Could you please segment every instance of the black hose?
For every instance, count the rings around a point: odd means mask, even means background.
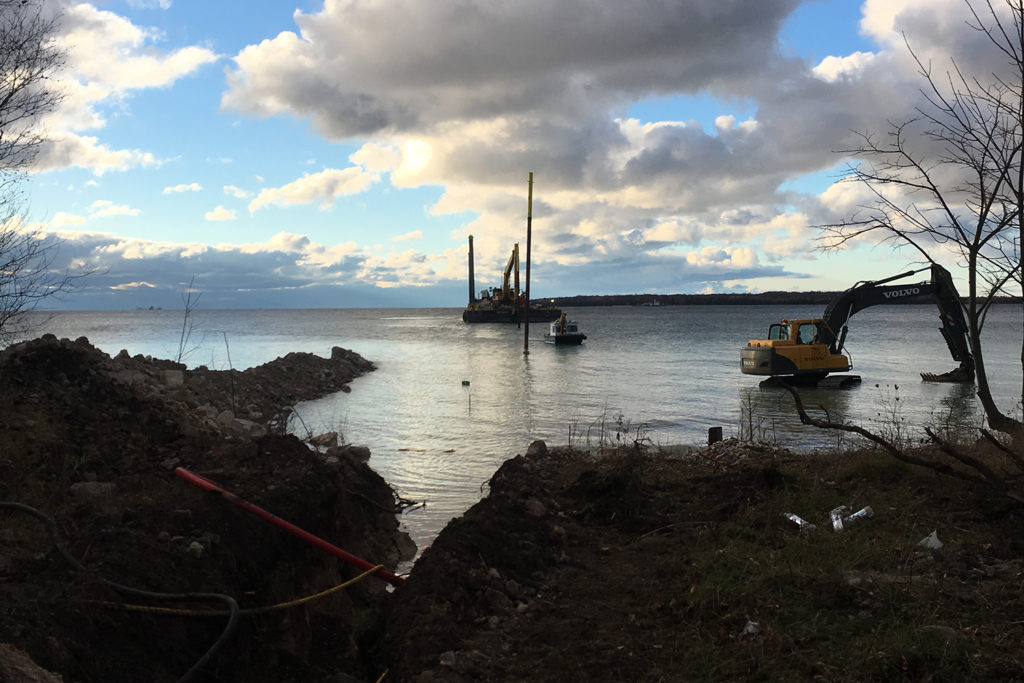
[[[177,594],[152,592],[134,588],[100,577],[100,582],[125,595],[168,601],[194,601],[215,600],[227,603],[229,611],[229,617],[224,629],[219,637],[201,658],[179,679],[179,683],[186,683],[192,680],[199,671],[224,645],[234,630],[238,619],[239,609],[237,602],[230,595],[215,593],[189,593]],[[54,545],[63,558],[77,570],[83,572],[89,572],[66,548],[60,538],[56,523],[49,517],[35,508],[17,502],[0,501],[0,509],[8,509],[22,512],[31,516],[42,522],[46,527]]]

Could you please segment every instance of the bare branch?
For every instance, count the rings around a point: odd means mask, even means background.
[[[829,419],[821,420],[810,416],[805,410],[801,397],[795,388],[784,382],[780,382],[781,386],[791,394],[794,400],[796,410],[803,424],[825,429],[844,431],[857,434],[881,447],[884,451],[899,461],[932,469],[938,472],[966,480],[981,483],[986,483],[984,479],[974,474],[953,468],[946,464],[909,455],[884,438],[868,430],[856,425],[834,422]]]

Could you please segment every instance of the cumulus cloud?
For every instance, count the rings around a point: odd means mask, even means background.
[[[219,205],[212,210],[205,213],[204,218],[209,221],[226,221],[235,220],[236,216],[236,211],[227,209],[224,207]]]
[[[142,150],[116,150],[100,142],[96,136],[80,136],[66,131],[48,139],[40,146],[38,155],[34,162],[32,172],[39,173],[73,167],[87,169],[98,175],[114,171],[123,171],[138,167],[149,168],[159,167],[163,162],[150,153]]]
[[[119,216],[136,216],[141,214],[141,210],[127,205],[120,205],[108,200],[96,200],[88,207],[86,216],[64,212],[56,212],[52,218],[45,222],[32,226],[32,229],[48,231],[59,231],[63,228],[78,228],[100,219]]]
[[[382,173],[390,171],[398,165],[402,158],[401,152],[392,145],[377,142],[365,143],[354,153],[350,155],[349,160],[373,173]]]
[[[124,104],[131,93],[146,88],[167,87],[179,79],[217,60],[218,56],[207,48],[191,46],[165,51],[155,47],[160,37],[156,31],[136,26],[126,18],[86,3],[66,3],[53,1],[51,10],[60,12],[59,30],[55,40],[66,55],[66,67],[56,75],[55,84],[65,96],[60,105],[44,122],[44,128],[50,132],[50,139],[41,152],[35,172],[41,172],[74,166],[89,169],[98,174],[159,164],[151,153],[141,150],[119,150],[99,142],[96,137],[84,137],[81,132],[102,130],[108,123],[101,108],[112,103]]]
[[[421,240],[423,237],[423,232],[420,230],[417,230],[393,237],[391,241],[412,241]]]
[[[78,226],[84,224],[87,220],[87,218],[83,216],[61,212],[57,212],[54,216],[47,224],[52,228],[58,228],[70,226]]]
[[[362,192],[374,182],[378,176],[372,173],[368,173],[360,167],[354,166],[343,169],[329,169],[313,174],[308,174],[281,187],[262,190],[249,204],[249,210],[253,212],[270,205],[287,206],[319,202],[321,208],[329,208],[338,197]]]
[[[197,192],[202,190],[202,186],[198,183],[193,182],[188,184],[180,184],[173,186],[168,186],[163,189],[163,194],[170,194],[186,192]]]
[[[687,262],[692,265],[722,267],[735,267],[748,268],[757,264],[757,257],[754,251],[748,248],[735,249],[709,246],[700,250],[687,253],[686,258]]]
[[[290,113],[309,118],[327,135],[340,138],[385,131],[423,130],[447,121],[523,115],[543,109],[545,114],[576,117],[581,109],[625,96],[645,96],[654,91],[695,91],[715,85],[742,82],[771,56],[778,26],[798,3],[794,0],[767,0],[752,5],[742,0],[683,0],[635,5],[605,3],[598,11],[586,0],[549,3],[538,0],[499,4],[478,0],[440,0],[428,4],[387,0],[373,3],[326,3],[320,12],[295,14],[300,33],[284,32],[236,54],[223,106],[258,115]]]
[[[690,38],[688,31],[706,21],[719,25],[739,7],[730,3],[668,3],[660,16],[653,5],[608,10],[586,27],[567,29],[556,21],[562,10],[528,3],[500,9],[477,6],[470,42],[457,30],[432,39],[387,33],[405,3],[384,1],[371,7],[329,3],[321,13],[298,15],[300,34],[284,34],[239,53],[223,105],[258,115],[287,113],[308,118],[328,136],[379,135],[388,158],[375,168],[391,168],[391,182],[402,187],[437,184],[445,189],[432,214],[474,211],[479,215],[464,230],[478,234],[478,255],[489,264],[499,263],[520,226],[523,168],[535,168],[545,212],[547,253],[563,266],[591,259],[618,259],[675,245],[744,240],[773,254],[794,252],[813,235],[807,224],[795,233],[771,228],[771,220],[792,197],[784,198],[778,189],[789,180],[834,166],[839,160],[833,150],[849,146],[851,130],[863,130],[913,111],[916,75],[902,55],[898,31],[927,36],[927,4],[904,2],[886,29],[874,15],[885,10],[881,3],[866,4],[866,25],[875,22],[879,44],[900,52],[836,55],[813,65],[782,57],[772,48],[779,24],[795,4],[766,4],[731,23],[735,39],[709,46]],[[756,119],[721,113],[710,132],[691,121],[647,121],[609,116],[617,103],[661,90],[681,93],[702,92],[749,98],[758,104]],[[510,27],[533,21],[560,29],[563,36],[542,46],[506,41]],[[632,42],[645,25],[673,26],[675,21],[686,22],[670,46],[656,39],[646,47]],[[428,14],[416,26],[438,23],[455,6],[442,2],[412,11]],[[739,224],[725,214],[737,206],[750,206],[760,219]],[[380,59],[368,47],[388,44],[399,39],[405,49]],[[607,49],[607,58],[579,45],[584,40]],[[944,30],[962,25],[961,17],[943,23]],[[819,216],[796,214],[811,226]],[[308,94],[323,91],[331,96],[318,100]],[[586,105],[580,97],[580,83],[586,83]],[[302,75],[287,65],[302,62]],[[523,96],[541,90],[548,97]]]
[[[295,13],[295,29],[255,42],[234,55],[221,101],[223,110],[255,117],[286,116],[309,122],[315,134],[353,145],[349,168],[330,168],[254,193],[223,184],[225,195],[249,200],[248,211],[314,204],[326,209],[386,178],[394,188],[439,188],[440,197],[426,209],[431,216],[466,214],[450,238],[457,245],[473,233],[479,273],[499,273],[513,243],[523,239],[527,171],[534,171],[535,278],[538,283],[594,290],[614,272],[618,288],[720,287],[746,278],[798,277],[777,263],[809,254],[819,225],[848,214],[869,198],[858,187],[841,183],[814,197],[784,187],[803,176],[832,169],[844,161],[837,151],[857,144],[851,131],[884,131],[888,122],[911,117],[920,101],[918,69],[905,48],[904,35],[918,55],[941,73],[955,54],[967,72],[984,76],[1002,69],[1000,55],[977,49],[978,34],[967,26],[962,0],[865,0],[861,28],[878,49],[829,56],[814,63],[779,52],[779,31],[799,0],[676,0],[630,3],[580,1],[495,3],[488,0],[377,0],[371,3],[327,1],[313,11]],[[248,257],[293,284],[311,273],[336,273],[379,287],[465,279],[465,247],[380,253],[355,244],[317,244],[304,235],[282,232],[271,237],[254,236],[252,244],[216,246],[217,256]],[[217,58],[194,47],[159,52],[155,35],[107,12],[84,8],[74,14],[86,48],[101,40],[122,49],[125,58],[107,75],[86,55],[81,55],[81,86],[70,90],[72,130],[102,130],[104,110],[94,105],[139,88],[171,82]],[[47,149],[42,158],[50,169],[75,163],[100,171],[161,164],[141,150],[110,150],[96,138],[70,137],[66,153]],[[652,96],[680,99],[678,115],[655,121],[628,114],[634,104]],[[690,120],[685,97],[693,95],[720,103],[709,124]],[[391,247],[421,236],[417,231],[394,238]],[[71,213],[58,217],[70,228],[77,220]],[[270,275],[253,275],[255,290]]]
[[[190,46],[167,52],[154,49],[152,44],[157,36],[156,32],[133,25],[128,19],[84,2],[67,7],[62,17],[60,42],[66,51],[75,73],[86,82],[118,92],[139,88],[167,86],[176,80],[217,59],[217,55],[205,48]]]
[[[114,216],[132,216],[139,215],[140,211],[127,205],[118,205],[111,201],[107,200],[98,200],[93,202],[90,208],[90,218],[98,218]]]
[[[859,51],[846,56],[829,56],[824,59],[812,70],[813,74],[822,80],[830,83],[845,79],[852,79],[857,77],[869,68],[876,56],[874,53],[861,52]]]

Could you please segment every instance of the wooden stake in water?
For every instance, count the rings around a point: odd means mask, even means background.
[[[524,354],[528,354],[529,330],[530,294],[530,275],[531,253],[532,231],[532,200],[533,172],[530,172],[528,179],[528,203],[527,226],[526,269],[525,301],[524,312]]]

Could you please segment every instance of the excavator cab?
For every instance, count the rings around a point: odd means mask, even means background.
[[[828,345],[819,340],[819,331],[826,322],[821,319],[803,319],[791,320],[783,319],[781,323],[775,323],[770,325],[767,339],[751,339],[741,351],[741,371],[746,374],[790,377],[797,382],[809,381],[816,382],[830,373],[849,371],[852,366],[847,356],[840,353],[832,353]]]
[[[768,339],[771,340],[789,340],[789,327],[788,322],[784,320],[782,324],[770,324]]]

